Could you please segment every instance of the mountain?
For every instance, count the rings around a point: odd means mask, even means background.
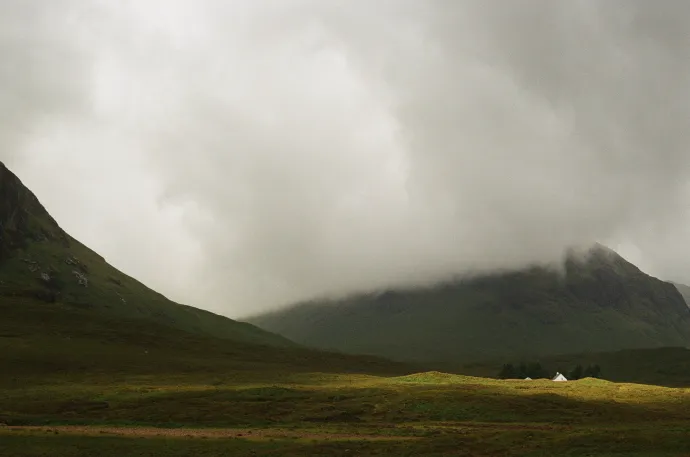
[[[188,332],[250,343],[277,346],[294,346],[294,343],[283,337],[258,328],[248,323],[237,321],[189,306],[175,303],[111,266],[102,257],[67,234],[49,214],[36,197],[4,164],[0,163],[0,302],[25,303],[27,312],[23,319],[32,320],[35,316],[29,312],[30,305],[41,302],[46,307],[60,305],[91,311],[93,316],[107,315],[113,318],[132,319],[144,319],[154,323]]]
[[[249,322],[308,346],[383,356],[404,361],[456,364],[470,361],[624,349],[690,345],[690,311],[674,286],[645,274],[614,252],[597,244],[585,255],[568,252],[562,271],[541,266],[456,280],[431,287],[363,294],[339,300],[301,303],[282,310],[249,318]]]

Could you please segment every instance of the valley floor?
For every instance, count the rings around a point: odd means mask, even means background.
[[[690,389],[614,383],[592,379],[563,383],[547,381],[501,381],[431,372],[397,377],[312,373],[273,375],[267,373],[201,376],[197,374],[178,375],[58,377],[51,379],[4,379],[0,391],[0,438],[0,456],[227,456],[357,456],[380,455],[403,456],[569,456],[602,455],[631,456],[689,456],[690,448]]]

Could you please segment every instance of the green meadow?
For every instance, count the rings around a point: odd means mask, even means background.
[[[138,320],[113,320],[82,309],[24,301],[11,303],[3,302],[0,311],[5,317],[0,326],[0,455],[17,456],[242,456],[356,456],[376,455],[485,456],[618,455],[681,456],[690,453],[690,389],[613,382],[589,378],[571,382],[503,380],[430,372],[415,373],[418,368],[369,357],[358,357],[300,349],[257,346],[196,335]]]
[[[0,450],[3,455],[41,456],[46,455],[85,456],[147,455],[202,456],[239,455],[544,455],[630,455],[687,456],[690,449],[689,390],[607,382],[590,378],[568,383],[545,381],[502,381],[430,372],[403,376],[346,375],[313,373],[285,376],[265,374],[241,381],[188,374],[174,376],[128,375],[114,378],[90,376],[46,380],[28,385],[2,386],[2,416],[7,426],[0,428]]]

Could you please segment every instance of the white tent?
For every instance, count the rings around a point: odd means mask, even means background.
[[[562,382],[567,380],[561,373],[557,372],[555,377],[551,380],[553,381]]]
[[[528,377],[526,377],[525,380],[532,380],[532,378]]]

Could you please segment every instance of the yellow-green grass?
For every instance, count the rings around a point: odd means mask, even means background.
[[[547,381],[501,381],[431,372],[404,376],[314,374],[284,375],[246,382],[219,378],[201,379],[197,374],[170,376],[132,376],[119,381],[99,378],[75,382],[41,384],[5,388],[2,392],[2,420],[11,425],[48,425],[48,429],[30,430],[7,427],[0,429],[0,444],[18,455],[40,455],[46,449],[57,450],[53,455],[89,455],[86,450],[104,455],[150,455],[229,455],[291,455],[486,455],[624,455],[682,455],[690,449],[690,390],[608,382],[591,379],[562,383]],[[114,436],[101,428],[101,435],[69,433],[69,429],[49,428],[73,424],[118,427],[160,427],[186,430],[223,429],[229,433],[222,437],[182,431],[178,436]],[[253,439],[246,431],[289,430],[287,435],[271,437],[269,432]],[[401,437],[386,441],[372,440],[375,436]]]
[[[275,348],[206,337],[139,320],[118,319],[58,304],[40,304],[20,299],[0,305],[0,423],[0,455],[41,456],[262,455],[310,456],[315,455],[493,455],[638,455],[681,456],[690,449],[690,389],[616,383],[592,379],[563,383],[547,381],[508,381],[431,372],[416,373],[406,366],[378,359],[312,351],[301,348]],[[155,434],[142,432],[153,427],[162,430]],[[24,426],[49,427],[36,430]]]

